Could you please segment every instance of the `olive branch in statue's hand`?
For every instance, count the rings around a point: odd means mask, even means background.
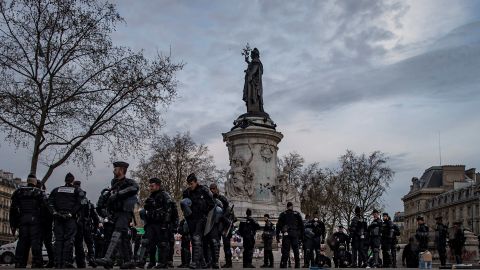
[[[247,43],[245,47],[245,48],[242,49],[242,53],[241,54],[245,57],[245,61],[248,63],[250,62],[249,59],[251,50],[252,50],[250,46],[249,47],[249,43]]]

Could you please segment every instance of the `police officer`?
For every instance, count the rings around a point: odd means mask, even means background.
[[[49,197],[49,202],[50,206],[53,210],[54,222],[55,248],[55,268],[72,268],[74,239],[77,230],[76,219],[82,206],[86,204],[87,202],[84,191],[73,186],[74,176],[70,173],[68,173],[65,178],[65,185],[55,188],[51,193]]]
[[[400,229],[397,224],[393,223],[394,234],[391,247],[391,254],[392,262],[391,266],[392,268],[396,268],[397,266],[397,251],[396,246],[397,248],[398,241],[397,237],[401,235],[400,230]],[[391,221],[391,219],[389,216],[389,220]]]
[[[161,180],[157,178],[151,178],[149,181],[150,196],[145,200],[144,208],[146,212],[146,221],[147,225],[145,228],[145,234],[142,240],[139,256],[139,265],[142,269],[145,264],[144,255],[147,249],[159,248],[157,268],[167,268],[167,264],[169,251],[170,229],[171,229],[170,224],[173,218],[171,206],[172,198],[161,186]]]
[[[219,193],[219,190],[216,184],[211,184],[210,189],[213,195],[214,199],[218,199],[222,203],[223,215],[221,219],[220,226],[220,230],[223,243],[223,247],[225,258],[225,263],[221,268],[232,268],[232,255],[231,246],[232,230],[233,224],[236,220],[233,209],[233,205],[230,204],[227,198]]]
[[[48,258],[48,263],[43,267],[48,268],[53,268],[55,265],[54,254],[54,250],[52,242],[53,240],[53,216],[52,211],[49,207],[48,203],[42,207],[41,210],[42,238],[43,245],[44,245],[47,252]],[[45,184],[41,181],[37,179],[37,188],[41,189],[45,194],[47,198],[46,188]]]
[[[137,183],[133,180],[125,177],[129,164],[125,162],[113,162],[114,171],[113,169],[114,178],[111,182],[111,187],[109,191],[105,193],[106,202],[107,206],[107,210],[110,214],[113,225],[113,231],[109,240],[108,247],[103,258],[94,261],[99,265],[109,268],[113,267],[112,257],[116,248],[118,247],[123,259],[122,269],[128,269],[136,267],[132,260],[131,245],[129,235],[129,225],[133,217],[133,213],[134,207],[137,202],[137,195],[139,188]]]
[[[375,209],[372,211],[373,219],[369,226],[368,225],[369,244],[373,254],[373,267],[381,267],[380,263],[379,262],[379,254],[381,243],[381,238],[382,220],[380,219],[379,212],[379,211]]]
[[[265,268],[273,268],[274,266],[273,247],[272,247],[274,235],[275,235],[275,228],[274,224],[270,221],[270,217],[269,214],[265,214],[264,217],[265,224],[263,230],[262,238],[264,246],[264,264],[260,267]]]
[[[441,266],[445,266],[446,264],[446,250],[448,235],[448,227],[442,223],[442,216],[438,216],[434,219],[436,219],[435,238],[435,242],[436,248],[438,252],[441,265]]]
[[[191,260],[190,243],[191,243],[190,238],[189,228],[187,223],[185,219],[181,220],[179,225],[178,232],[181,236],[181,265],[177,266],[180,268],[188,268]]]
[[[428,237],[429,229],[429,227],[425,224],[424,219],[422,216],[418,216],[416,220],[417,220],[417,222],[418,228],[417,226],[415,237],[418,243],[418,250],[419,252],[423,252],[427,250],[428,248],[429,235]]]
[[[75,259],[77,268],[86,268],[85,259],[85,252],[83,246],[84,241],[87,248],[87,258],[90,266],[96,266],[95,261],[95,247],[93,237],[94,228],[98,227],[99,222],[99,218],[96,212],[92,203],[87,200],[87,203],[82,205],[77,218],[77,231],[75,237]],[[74,187],[81,189],[81,181],[77,180],[73,182]]]
[[[315,243],[315,234],[313,226],[313,223],[310,219],[306,219],[306,222],[304,222],[304,237],[303,241],[304,257],[304,263],[303,268],[310,268],[311,264],[313,266],[315,260],[313,252]]]
[[[454,224],[452,232],[453,232],[453,236],[450,240],[449,243],[454,255],[457,264],[461,264],[462,262],[462,254],[466,239],[464,233],[464,231],[461,225],[462,225],[462,221],[455,221]]]
[[[326,230],[324,222],[319,219],[318,217],[318,213],[315,213],[315,217],[312,219],[314,236],[314,242],[313,249],[315,256],[315,260],[313,260],[313,266],[318,266],[318,261],[320,257],[321,249],[321,245],[324,243],[326,235]]]
[[[95,234],[95,244],[96,250],[95,259],[104,258],[109,243],[115,227],[113,222],[113,218],[112,213],[108,207],[108,199],[110,195],[110,189],[106,188],[101,191],[98,201],[96,209],[99,216],[101,218],[99,226]]]
[[[306,239],[300,239],[303,241],[302,250],[303,248],[304,260],[304,264],[305,266],[309,264],[308,259],[309,261],[309,257],[305,255],[308,253],[307,252],[305,242]],[[306,228],[308,223],[310,222],[311,218],[312,217],[308,214],[306,214],[303,222],[304,224],[304,228]],[[290,266],[290,260],[289,262],[289,268]]]
[[[387,268],[391,267],[392,262],[391,253],[394,237],[394,227],[393,223],[390,219],[389,221],[389,217],[388,213],[383,213],[382,215],[383,223],[382,221],[381,238],[381,244],[383,259],[383,268]]]
[[[43,268],[42,248],[41,221],[41,210],[43,207],[47,207],[47,199],[44,192],[36,187],[37,181],[36,177],[33,175],[29,175],[27,179],[27,186],[18,188],[12,195],[10,209],[10,225],[13,235],[18,229],[19,233],[19,237],[15,252],[15,268],[26,268],[29,250],[32,249],[32,268]]]
[[[205,263],[203,256],[203,245],[202,240],[205,230],[208,212],[216,206],[212,194],[207,187],[199,184],[194,172],[187,177],[188,188],[183,193],[183,199],[181,203],[183,212],[189,226],[190,235],[192,240],[192,261],[190,265],[191,269],[203,267]]]
[[[343,267],[348,267],[350,264],[351,259],[349,254],[348,251],[348,245],[350,237],[349,236],[345,231],[343,225],[340,224],[337,231],[332,235],[332,246],[334,253],[334,260],[335,266],[336,268]]]
[[[303,221],[301,216],[299,212],[293,210],[293,205],[290,201],[287,204],[287,210],[281,213],[279,217],[276,229],[277,241],[279,241],[280,233],[282,233],[282,246],[281,251],[282,255],[281,257],[280,268],[286,268],[288,259],[289,259],[290,249],[291,247],[293,249],[295,264],[295,268],[300,268],[299,247],[299,239],[303,239],[304,227]]]
[[[246,209],[246,220],[241,222],[239,228],[240,235],[243,239],[243,268],[255,268],[252,263],[255,243],[255,239],[256,231],[260,229],[259,224],[251,217],[252,213],[251,209]]]
[[[173,261],[174,254],[175,250],[175,235],[177,231],[179,224],[179,217],[178,210],[176,202],[172,199],[170,203],[171,218],[171,222],[169,224],[169,231],[170,235],[169,240],[169,254],[167,260],[167,266],[170,268],[174,268]]]
[[[365,247],[367,243],[367,223],[364,217],[362,216],[360,207],[356,206],[354,211],[355,215],[352,220],[350,224],[349,229],[352,245],[352,267],[358,267],[356,266],[362,267],[366,264],[367,260],[367,251]]]

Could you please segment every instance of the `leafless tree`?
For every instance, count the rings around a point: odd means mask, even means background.
[[[364,214],[370,213],[374,208],[379,209],[383,207],[381,197],[386,191],[393,179],[394,171],[387,165],[388,157],[383,153],[379,151],[375,151],[368,155],[364,153],[357,155],[352,150],[347,150],[345,154],[340,157],[341,168],[339,174],[339,178],[344,191],[349,196],[343,196],[346,206],[341,213],[343,221],[349,221],[353,216],[355,206],[360,206]]]
[[[172,137],[164,135],[157,139],[152,145],[153,153],[149,158],[141,161],[137,169],[133,172],[133,176],[139,181],[141,187],[140,192],[141,201],[148,196],[148,180],[153,177],[159,178],[162,182],[162,186],[177,200],[181,198],[182,192],[186,187],[186,178],[191,172],[195,173],[201,184],[209,185],[211,183],[215,183],[220,184],[225,181],[226,173],[224,170],[220,170],[216,168],[213,158],[209,153],[207,146],[195,143],[189,133],[177,134]]]
[[[351,151],[347,150],[347,152],[339,158],[340,162],[340,167],[338,170],[334,169],[321,169],[318,163],[314,163],[307,166],[303,169],[300,178],[302,183],[301,194],[301,203],[302,211],[306,214],[314,215],[318,213],[325,223],[329,234],[333,231],[338,224],[347,225],[353,217],[355,206],[359,205],[365,214],[370,213],[373,209],[382,207],[381,198],[389,186],[393,178],[393,171],[387,165],[388,158],[381,151],[376,151],[367,156],[366,154],[357,155]]]
[[[172,62],[171,57],[159,54],[149,61],[141,52],[135,52],[128,48],[113,45],[111,37],[116,25],[123,20],[112,3],[105,1],[57,0],[14,0],[10,1],[0,0],[0,128],[7,134],[7,139],[17,147],[26,147],[31,150],[30,173],[36,174],[40,163],[46,166],[46,172],[41,178],[45,183],[56,168],[71,160],[89,171],[93,163],[92,151],[107,147],[111,154],[139,152],[146,140],[152,138],[161,126],[161,115],[166,105],[170,104],[176,95],[177,83],[175,76],[184,64]]]
[[[302,168],[305,161],[303,157],[299,154],[295,152],[291,152],[278,160],[278,166],[281,173],[285,173],[287,176],[287,180],[289,184],[292,184],[300,188],[302,184],[300,180],[300,176],[302,172]]]

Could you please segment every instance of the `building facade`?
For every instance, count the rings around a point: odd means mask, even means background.
[[[443,223],[452,226],[454,221],[461,221],[464,229],[472,232],[477,236],[480,231],[480,173],[476,173],[476,168],[465,170],[465,165],[446,165],[442,166],[435,166],[428,168],[420,178],[413,177],[409,193],[402,198],[404,205],[404,232],[403,239],[413,236],[417,227],[416,220],[417,215],[423,216],[427,225],[431,228],[435,228],[435,217],[439,216],[443,216]]]
[[[0,244],[5,244],[14,241],[14,237],[11,233],[9,219],[9,213],[11,201],[11,196],[19,184],[21,180],[18,178],[14,178],[13,173],[7,172],[0,170]]]

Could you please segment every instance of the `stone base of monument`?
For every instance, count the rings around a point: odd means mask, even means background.
[[[248,113],[238,117],[234,122],[231,131],[222,134],[228,148],[230,166],[225,187],[225,194],[234,206],[234,210],[237,217],[244,217],[247,209],[251,209],[254,218],[261,218],[268,213],[273,219],[286,209],[286,202],[291,201],[294,205],[295,210],[300,210],[300,198],[296,187],[288,183],[288,176],[279,170],[277,152],[279,143],[284,136],[276,130],[276,125],[266,113]]]

